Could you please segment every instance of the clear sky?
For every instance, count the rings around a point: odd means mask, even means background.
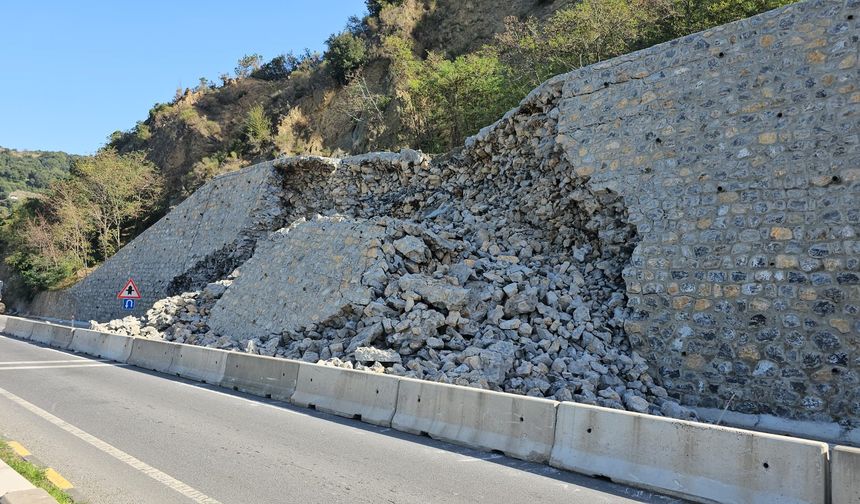
[[[217,82],[219,74],[233,71],[236,61],[245,54],[260,53],[266,61],[289,50],[323,50],[327,36],[344,28],[348,17],[365,13],[365,0],[207,0],[78,1],[0,0],[0,147],[30,150],[60,150],[77,154],[90,154],[102,146],[113,131],[131,129],[137,120],[143,120],[154,103],[170,101],[178,87],[194,87],[202,76]]]

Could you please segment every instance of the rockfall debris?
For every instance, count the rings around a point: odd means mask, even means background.
[[[301,157],[280,160],[285,227],[260,240],[252,257],[225,277],[214,270],[207,285],[156,302],[145,315],[92,325],[100,330],[416,378],[690,419],[693,413],[672,400],[651,374],[646,361],[632,350],[623,330],[628,313],[623,271],[637,242],[636,228],[628,222],[623,200],[611,191],[593,192],[565,161],[554,141],[561,84],[549,82],[529,97],[521,108],[471,139],[462,153],[434,161],[416,151],[373,154],[344,159]],[[198,270],[194,278],[207,278]]]

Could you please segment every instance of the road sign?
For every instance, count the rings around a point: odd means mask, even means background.
[[[119,292],[117,295],[117,298],[122,299],[141,299],[141,294],[133,279],[129,278],[128,282],[125,285]]]
[[[135,307],[135,299],[123,299],[123,308],[126,310],[133,310]]]

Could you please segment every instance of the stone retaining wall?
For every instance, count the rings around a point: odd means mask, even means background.
[[[629,338],[659,371],[665,386],[689,404],[722,408],[729,400],[734,411],[855,422],[860,418],[860,316],[860,207],[860,67],[858,63],[858,1],[808,1],[602,63],[565,76],[559,107],[559,141],[576,173],[589,179],[589,186],[621,193],[641,240],[625,273],[629,303],[637,315],[625,325]]]
[[[90,320],[108,320],[129,315],[142,315],[156,301],[169,295],[203,285],[224,276],[250,256],[258,239],[270,230],[280,227],[281,212],[279,175],[273,168],[273,162],[267,162],[236,172],[223,175],[206,184],[76,285],[65,291],[42,293],[32,303],[29,311],[40,315],[65,319]],[[133,278],[143,295],[133,311],[124,310],[116,295],[129,278]]]

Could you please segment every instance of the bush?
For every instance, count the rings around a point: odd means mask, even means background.
[[[345,31],[337,35],[332,35],[326,42],[328,49],[324,55],[325,60],[329,63],[331,69],[332,75],[338,83],[343,84],[348,83],[353,74],[366,62],[367,56],[367,50],[365,41],[349,32]]]
[[[34,291],[46,290],[60,283],[73,274],[76,268],[73,261],[67,259],[54,263],[37,254],[22,252],[16,252],[5,258],[6,264],[19,274],[25,286]]]
[[[245,134],[249,145],[256,151],[262,151],[265,145],[269,144],[272,139],[272,124],[270,120],[266,115],[263,107],[260,103],[252,107],[248,112],[245,122]]]
[[[511,74],[523,89],[530,89],[549,77],[583,66],[759,13],[789,3],[794,0],[583,0],[572,7],[558,10],[544,24],[530,18],[524,21],[512,17],[505,20],[506,29],[495,36],[493,46],[503,63],[510,67]]]

